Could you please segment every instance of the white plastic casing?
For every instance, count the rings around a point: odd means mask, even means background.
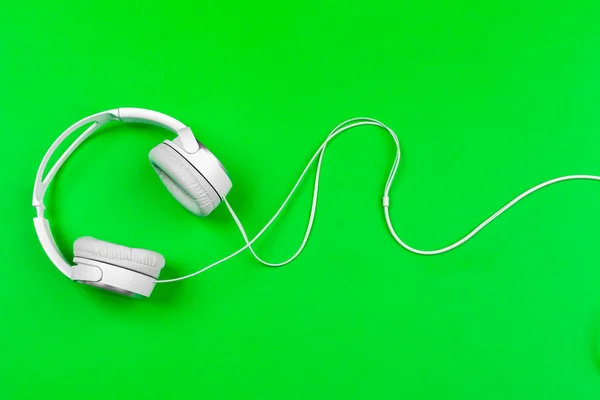
[[[186,152],[182,147],[180,137],[176,137],[173,141],[165,140],[164,142],[174,149],[190,162],[194,167],[210,184],[215,190],[221,199],[225,198],[229,192],[232,186],[232,182],[227,174],[225,169],[215,156],[204,146],[200,144],[198,151],[191,153]]]
[[[199,149],[199,145],[190,128],[179,121],[167,115],[151,110],[136,108],[119,108],[117,111],[118,119],[124,122],[143,123],[157,126],[171,131],[177,134],[181,141],[182,145],[187,152],[191,153],[195,152]]]
[[[85,284],[103,288],[108,290],[126,295],[133,296],[137,294],[147,297],[149,297],[156,284],[156,279],[147,275],[121,267],[85,258],[75,257],[73,261],[77,264],[72,268],[73,272],[72,279]]]
[[[34,225],[36,233],[44,251],[56,267],[65,275],[70,279],[72,276],[71,265],[68,263],[59,251],[57,246],[51,233],[48,221],[46,218],[38,216],[34,218]]]

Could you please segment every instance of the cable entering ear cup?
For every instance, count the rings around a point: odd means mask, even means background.
[[[77,239],[74,243],[74,256],[80,258],[88,259],[105,263],[140,273],[157,279],[161,270],[165,264],[165,260],[163,256],[156,252],[148,250],[128,247],[100,240],[90,237],[84,237]]]
[[[150,162],[165,186],[177,201],[190,212],[198,216],[205,216],[211,213],[217,206],[221,200],[216,191],[200,172],[182,155],[172,147],[165,143],[161,143],[150,151],[149,156]]]

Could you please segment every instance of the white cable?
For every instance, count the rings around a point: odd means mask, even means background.
[[[385,186],[383,196],[383,206],[387,226],[392,236],[402,247],[411,252],[422,255],[435,255],[447,252],[463,244],[499,216],[525,197],[543,188],[559,182],[570,180],[593,180],[600,181],[600,176],[588,175],[573,175],[560,177],[546,181],[533,187],[522,193],[484,221],[460,240],[446,247],[436,250],[418,250],[408,245],[399,238],[393,227],[389,214],[389,192],[399,165],[401,152],[398,138],[394,131],[379,121],[369,118],[355,118],[346,121],[335,127],[312,157],[283,203],[274,215],[252,240],[249,240],[241,222],[225,198],[224,202],[241,233],[246,245],[224,258],[188,275],[177,278],[165,280],[158,280],[157,283],[166,283],[186,279],[199,274],[235,256],[248,248],[256,259],[264,265],[275,267],[286,265],[298,257],[305,247],[311,232],[316,212],[320,174],[324,152],[327,145],[334,137],[343,132],[352,128],[365,125],[373,125],[385,129],[392,137],[396,146],[396,155]],[[258,256],[251,246],[268,228],[280,214],[289,201],[318,155],[319,156],[316,170],[312,204],[309,219],[303,240],[297,251],[287,260],[277,263],[272,263],[265,261]]]
[[[552,179],[537,185],[529,189],[516,197],[499,210],[484,221],[464,237],[453,244],[437,250],[432,250],[428,251],[415,249],[403,242],[398,236],[393,228],[390,218],[388,207],[384,208],[385,217],[388,228],[396,241],[407,250],[414,253],[422,255],[436,255],[450,251],[463,244],[470,239],[482,229],[518,202],[529,195],[543,188],[559,182],[570,180],[593,180],[600,181],[600,176],[586,175],[571,175]]]
[[[400,146],[396,134],[390,129],[379,121],[367,118],[355,118],[342,123],[332,130],[325,141],[313,156],[307,165],[289,194],[275,214],[267,224],[257,235],[255,239],[262,235],[264,232],[279,215],[293,195],[317,156],[319,156],[319,160],[317,164],[311,209],[309,219],[303,240],[297,251],[288,259],[282,262],[276,263],[272,263],[265,261],[258,256],[253,249],[241,222],[233,210],[227,202],[227,206],[243,237],[254,257],[263,264],[272,267],[277,267],[285,265],[291,262],[298,257],[305,247],[311,232],[315,217],[319,186],[320,174],[325,149],[330,140],[339,134],[347,130],[358,126],[367,125],[373,125],[381,127],[387,130],[393,136],[397,150],[397,154],[385,187],[384,194],[386,198],[395,175],[400,158]]]

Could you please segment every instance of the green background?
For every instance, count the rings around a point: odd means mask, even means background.
[[[37,398],[60,394],[65,398],[351,399],[600,399],[600,258],[597,253],[600,218],[600,184],[570,181],[533,195],[460,249],[439,257],[418,257],[398,247],[385,228],[380,196],[394,154],[392,141],[376,128],[361,128],[339,136],[326,153],[316,224],[307,249],[296,262],[279,270],[262,267],[247,253],[192,280],[157,287],[150,300],[130,300],[66,281],[45,256],[33,230],[31,196],[36,168],[53,140],[73,122],[98,111],[126,106],[155,109],[185,121],[226,166],[235,184],[228,198],[251,234],[258,231],[281,203],[307,161],[333,126],[347,118],[367,115],[388,123],[400,136],[404,156],[392,193],[392,217],[399,235],[415,247],[430,249],[450,244],[520,192],[546,179],[573,173],[599,173],[600,5],[597,1],[376,1],[280,2],[4,2],[0,7],[0,92],[3,272],[0,281],[0,398]],[[161,278],[177,277],[215,261],[241,246],[242,240],[224,206],[202,221],[188,213],[172,199],[148,164],[147,152],[170,134],[150,127],[115,125],[85,142],[59,173],[47,197],[48,215],[62,251],[71,259],[73,240],[84,235],[161,252],[168,261]],[[304,232],[311,192],[310,178],[281,219],[256,248],[270,260],[283,260],[296,249]]]

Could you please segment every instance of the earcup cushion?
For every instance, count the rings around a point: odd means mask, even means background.
[[[90,237],[83,237],[78,239],[74,243],[74,256],[111,264],[148,275],[157,279],[161,270],[165,264],[165,260],[163,256],[156,252],[148,250],[128,247],[100,240]]]
[[[220,202],[220,198],[217,193],[199,171],[196,170],[190,162],[174,149],[165,143],[161,143],[150,151],[149,158],[151,164],[166,187],[179,203],[189,211],[194,214],[200,216],[205,216],[211,213]]]

